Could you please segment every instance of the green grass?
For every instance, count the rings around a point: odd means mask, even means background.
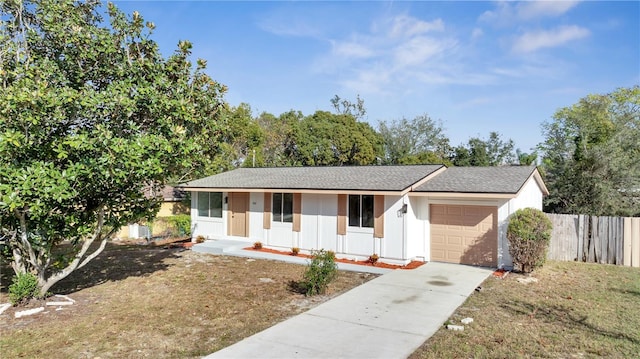
[[[633,358],[640,357],[640,268],[569,262],[548,262],[544,267],[534,272],[532,276],[538,279],[537,283],[522,284],[516,280],[525,276],[511,273],[504,279],[490,277],[483,283],[481,292],[476,292],[449,318],[453,324],[460,324],[460,318],[473,317],[474,322],[466,326],[463,332],[450,331],[443,328],[421,346],[410,358],[512,358],[525,357],[584,358],[594,357]]]

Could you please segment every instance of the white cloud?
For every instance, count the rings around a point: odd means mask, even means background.
[[[333,41],[333,47],[332,51],[334,55],[347,58],[368,58],[374,55],[374,51],[370,47],[365,44],[359,43],[355,41],[339,42]]]
[[[305,21],[294,21],[284,22],[267,19],[265,19],[258,24],[258,26],[265,31],[281,36],[306,37],[317,37],[321,35],[321,30]]]
[[[577,40],[589,36],[589,30],[575,25],[563,26],[550,30],[544,30],[529,32],[523,34],[517,38],[513,45],[512,50],[517,53],[526,53],[533,52],[542,48],[557,47],[574,40]]]
[[[481,37],[484,35],[484,31],[480,28],[475,28],[472,30],[471,37],[472,39],[476,39]]]
[[[404,67],[424,64],[425,62],[438,55],[443,53],[455,45],[454,41],[421,36],[412,38],[408,41],[402,43],[393,50],[393,57],[395,61],[395,67],[403,68]]]
[[[360,33],[352,33],[347,38],[330,40],[331,46],[331,52],[314,62],[314,70],[329,74],[340,74],[340,83],[344,86],[362,93],[369,92],[380,92],[388,88],[383,83],[392,83],[396,85],[405,81],[409,82],[422,76],[408,76],[413,72],[422,72],[426,69],[438,66],[444,57],[455,52],[457,41],[444,32],[445,24],[441,19],[426,21],[403,14],[372,23],[370,32]]]
[[[500,1],[496,3],[496,9],[492,10],[486,11],[479,16],[478,20],[482,22],[491,23],[502,22],[507,21],[511,21],[515,14],[514,9],[512,5],[504,1]]]
[[[486,11],[479,16],[478,21],[499,25],[511,24],[519,21],[530,20],[547,17],[556,17],[562,15],[577,5],[580,1],[572,0],[559,0],[553,1],[540,0],[536,1],[511,2],[503,1],[497,2],[495,10]]]
[[[421,35],[433,31],[444,31],[444,22],[440,19],[436,19],[432,21],[424,21],[405,15],[401,15],[393,18],[391,28],[388,34],[391,38],[404,37],[409,37],[417,35]]]
[[[527,1],[518,4],[517,12],[520,19],[531,19],[543,17],[553,17],[561,15],[577,5],[579,1],[562,0],[564,1]]]

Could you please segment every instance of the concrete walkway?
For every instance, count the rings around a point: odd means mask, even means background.
[[[254,244],[245,241],[229,240],[209,240],[202,243],[194,245],[192,248],[193,251],[207,253],[250,258],[274,260],[283,261],[297,264],[306,265],[310,262],[309,258],[262,252],[242,249],[250,247]],[[339,270],[371,273],[376,274],[383,274],[395,271],[392,269],[337,262]]]
[[[394,270],[349,291],[306,312],[298,315],[210,355],[205,358],[406,358],[427,339],[432,336],[473,291],[480,284],[492,273],[491,269],[441,263],[428,263],[414,270]]]

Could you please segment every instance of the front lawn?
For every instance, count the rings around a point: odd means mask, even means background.
[[[413,354],[410,358],[506,358],[529,357],[576,358],[600,357],[629,358],[640,356],[640,268],[569,262],[550,262],[532,274],[539,281],[525,284],[517,281],[528,277],[511,273],[503,279],[491,277],[484,281],[481,292],[476,292],[449,318],[452,324],[462,325],[459,320],[468,317],[473,318],[473,322],[465,326],[464,331],[453,331],[442,328]]]
[[[28,317],[14,318],[15,308],[10,308],[0,316],[0,358],[167,358],[194,358],[209,354],[306,310],[346,290],[372,279],[375,275],[341,271],[325,296],[307,297],[292,290],[289,282],[301,280],[305,266],[280,262],[204,254],[181,249],[165,249],[149,246],[110,244],[100,256],[52,288],[54,292],[67,295],[76,302],[73,306],[47,307],[45,312]],[[6,266],[1,266],[3,277],[0,293],[0,303],[8,302],[7,279],[10,269]],[[45,303],[40,302],[30,304],[35,307]]]

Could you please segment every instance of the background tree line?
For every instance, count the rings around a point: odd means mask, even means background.
[[[549,212],[631,216],[640,215],[640,87],[620,88],[608,94],[586,96],[573,105],[560,109],[542,127],[544,140],[534,151],[527,153],[515,148],[514,142],[493,131],[485,138],[473,137],[463,144],[452,146],[441,121],[436,121],[426,114],[410,119],[404,118],[379,122],[377,128],[362,120],[366,112],[363,100],[358,96],[355,103],[336,96],[331,100],[334,112],[319,111],[307,116],[298,111],[292,111],[276,116],[265,112],[254,117],[248,103],[226,108],[223,115],[228,121],[230,132],[223,147],[225,163],[212,170],[221,171],[240,166],[318,166],[419,164],[443,164],[450,166],[538,165],[551,194],[545,200],[545,210]]]
[[[422,164],[445,164],[449,166],[493,166],[518,164],[529,165],[535,161],[535,155],[514,151],[513,140],[503,140],[499,133],[491,131],[486,139],[477,137],[470,138],[467,143],[452,147],[441,122],[434,120],[426,114],[412,118],[380,122],[376,128],[361,119],[365,112],[362,100],[358,97],[357,105],[336,96],[332,101],[335,112],[319,111],[305,116],[301,112],[292,110],[277,116],[264,112],[254,117],[249,104],[243,103],[237,106],[227,106],[221,115],[229,128],[223,137],[221,161],[211,171],[218,172],[237,167],[310,166]]]

